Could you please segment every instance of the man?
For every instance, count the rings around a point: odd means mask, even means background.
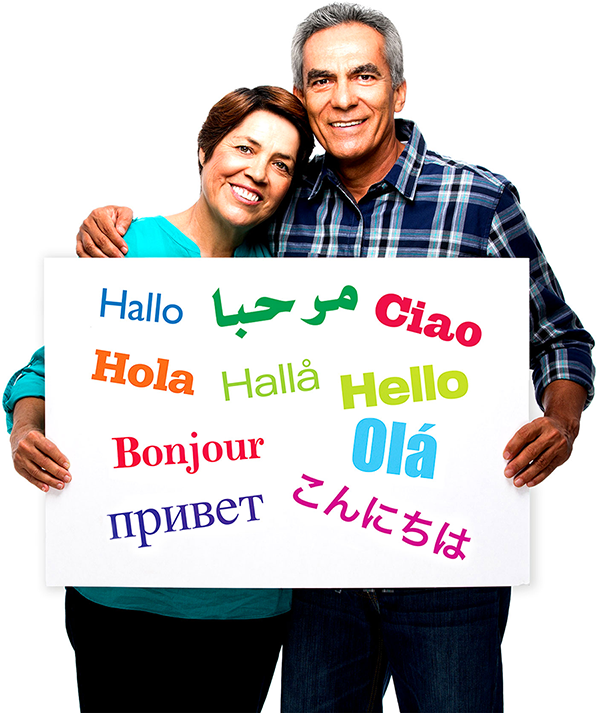
[[[304,257],[414,257],[529,257],[531,277],[531,356],[537,397],[545,415],[519,430],[505,448],[506,474],[517,487],[537,485],[570,456],[583,408],[592,395],[593,368],[590,355],[592,340],[568,306],[520,207],[516,190],[507,180],[485,170],[451,161],[429,151],[419,130],[412,122],[394,120],[394,113],[402,110],[406,96],[400,39],[394,25],[380,13],[342,2],[315,10],[297,29],[292,48],[294,91],[306,107],[314,133],[327,154],[314,160],[306,177],[270,231],[274,255]],[[461,589],[357,591],[298,590],[294,595],[293,621],[284,658],[283,711],[377,711],[391,673],[401,711],[494,711],[502,709],[502,675],[500,645],[506,622],[510,592],[509,588],[467,588]],[[98,209],[82,225],[77,254],[101,255],[96,243],[110,255],[120,251],[107,245],[105,234],[121,249],[130,214],[119,208]]]

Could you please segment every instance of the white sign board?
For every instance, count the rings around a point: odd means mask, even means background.
[[[48,585],[198,587],[361,587],[508,585],[529,581],[529,505],[527,489],[517,489],[503,475],[503,448],[528,415],[528,264],[526,260],[429,260],[425,259],[331,260],[187,259],[99,260],[49,259],[46,263],[47,434],[70,457],[73,480],[64,491],[47,494],[47,579]]]

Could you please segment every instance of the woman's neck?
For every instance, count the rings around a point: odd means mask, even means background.
[[[195,204],[183,212],[165,217],[180,231],[198,245],[202,257],[232,257],[235,250],[243,241],[247,230],[235,229],[228,225],[219,222],[216,218],[203,204],[200,198]]]

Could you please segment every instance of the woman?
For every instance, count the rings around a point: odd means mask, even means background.
[[[279,654],[292,592],[279,590],[94,588],[68,588],[66,598],[66,627],[76,655],[81,711],[258,711],[262,708]],[[313,148],[312,133],[300,101],[284,90],[273,86],[231,91],[211,109],[197,140],[201,182],[200,198],[191,208],[175,215],[136,220],[130,229],[128,257],[268,257],[267,249],[246,239],[251,229],[274,214]],[[11,378],[3,399],[10,430],[13,416],[11,443],[16,471],[45,492],[51,487],[61,490],[71,481],[68,459],[44,435],[43,350],[38,350],[29,365]]]

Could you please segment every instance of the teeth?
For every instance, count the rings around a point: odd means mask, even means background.
[[[344,127],[355,126],[360,124],[363,123],[363,120],[355,120],[357,121],[343,122],[334,122],[333,121],[332,126],[337,127]]]
[[[232,185],[232,190],[237,194],[246,199],[255,202],[259,202],[260,198],[257,194],[235,185]]]

